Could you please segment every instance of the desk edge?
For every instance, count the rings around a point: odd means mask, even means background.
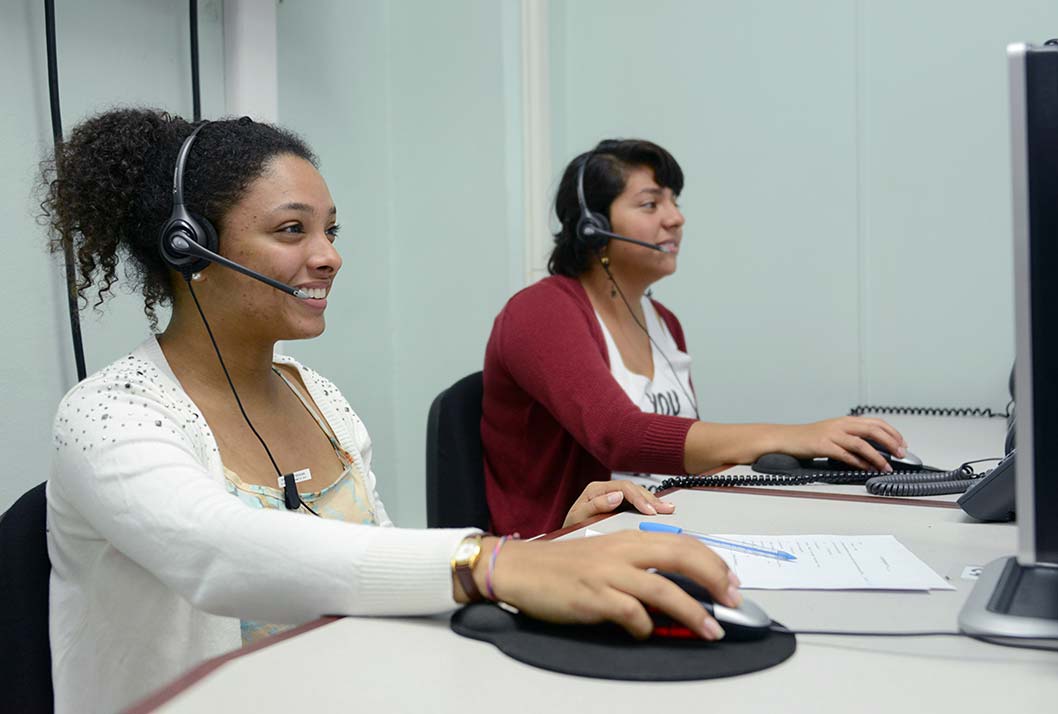
[[[304,624],[285,632],[205,661],[151,695],[125,710],[125,714],[147,714],[167,703],[195,683],[204,678],[230,660],[235,659],[320,627],[340,619],[336,616],[327,616]],[[656,494],[661,497],[681,490],[694,490],[747,493],[785,497],[862,502],[880,504],[893,504],[940,508],[960,508],[956,502],[906,498],[884,498],[867,495],[861,495],[811,492],[749,487],[712,487],[688,489],[673,487]],[[614,516],[615,513],[598,514],[580,522],[540,536],[539,540],[552,540]],[[730,467],[723,466],[711,471],[718,472]]]
[[[176,697],[198,681],[203,679],[229,661],[262,649],[341,619],[337,616],[325,616],[279,634],[271,636],[253,644],[236,649],[203,662],[152,694],[125,710],[123,714],[145,714],[152,712]]]

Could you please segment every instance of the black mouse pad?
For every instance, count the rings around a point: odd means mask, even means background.
[[[654,638],[638,642],[616,625],[609,624],[589,626],[557,625],[510,613],[491,603],[477,603],[466,606],[453,614],[450,624],[453,631],[463,636],[489,642],[514,659],[546,670],[593,678],[636,681],[681,681],[720,678],[766,669],[782,662],[791,656],[796,648],[796,638],[789,634],[770,633],[762,639],[747,641],[717,641]]]

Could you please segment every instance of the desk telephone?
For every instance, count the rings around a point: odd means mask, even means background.
[[[958,500],[958,504],[969,515],[981,521],[1007,521],[1014,520],[1016,515],[1015,502],[1015,458],[1016,450],[1012,450],[991,470],[974,481],[967,490]]]

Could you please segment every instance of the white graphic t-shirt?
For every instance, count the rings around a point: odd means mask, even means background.
[[[642,302],[648,332],[652,342],[651,350],[654,369],[654,380],[628,370],[622,359],[613,337],[596,311],[596,316],[605,338],[612,375],[634,404],[645,412],[693,418],[697,418],[696,405],[692,401],[694,395],[690,385],[691,356],[678,349],[674,338],[648,298],[644,296]],[[656,485],[669,476],[639,473],[613,472],[611,478],[632,480],[645,486]]]

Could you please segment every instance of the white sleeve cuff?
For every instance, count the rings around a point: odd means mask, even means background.
[[[432,614],[459,606],[453,597],[453,583],[450,561],[459,543],[469,535],[480,533],[479,529],[431,529],[427,530],[387,528],[384,537],[374,538],[366,550],[360,564],[360,590],[356,609],[363,614],[410,615]]]

